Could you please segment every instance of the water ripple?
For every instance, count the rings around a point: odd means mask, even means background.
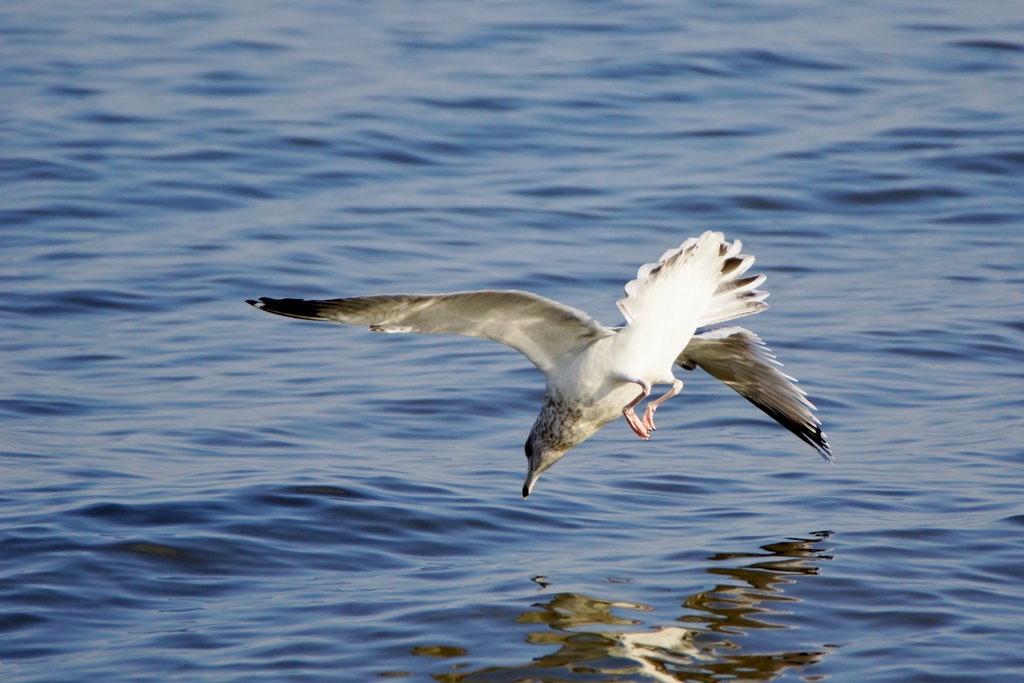
[[[0,7],[0,314],[0,679],[17,683],[63,680],[441,680],[980,680],[1015,683],[1024,667],[1020,639],[1024,456],[1021,195],[1023,34],[1004,3],[852,6],[626,4],[533,3],[407,4],[398,12],[354,3],[67,7],[41,0]],[[816,404],[838,458],[831,467],[727,387],[701,372],[687,373],[685,391],[659,411],[659,432],[645,443],[616,421],[553,467],[530,499],[522,500],[523,444],[540,402],[545,378],[514,351],[480,340],[369,334],[366,330],[271,319],[243,303],[254,296],[324,297],[497,288],[529,289],[580,308],[611,325],[622,321],[614,303],[639,265],[704,229],[740,238],[768,278],[771,310],[739,322],[761,334]]]

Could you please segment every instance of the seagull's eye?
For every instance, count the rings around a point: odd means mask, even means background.
[[[532,444],[532,440],[527,440],[525,447],[525,454],[528,459],[532,459],[534,455]]]

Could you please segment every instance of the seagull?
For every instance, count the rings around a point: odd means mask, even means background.
[[[373,332],[389,333],[451,334],[486,338],[516,348],[545,375],[546,388],[540,412],[525,443],[527,474],[522,490],[524,499],[531,493],[540,475],[573,448],[622,415],[638,438],[648,441],[655,430],[654,415],[659,406],[680,392],[684,383],[673,375],[673,366],[693,371],[697,366],[726,384],[817,451],[827,461],[832,462],[832,452],[811,403],[758,336],[749,330],[720,323],[765,310],[768,292],[758,290],[766,275],[745,276],[755,258],[741,253],[742,241],[726,242],[723,233],[709,231],[665,252],[657,262],[643,265],[617,304],[626,324],[608,328],[577,309],[530,292],[510,290],[486,290],[436,294],[377,295],[321,300],[259,298],[246,302],[267,312],[294,318],[367,326]],[[647,403],[641,417],[637,416],[638,405],[651,394],[653,385],[670,385],[666,392]]]

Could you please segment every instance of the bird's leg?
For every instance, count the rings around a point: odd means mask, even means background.
[[[683,381],[674,378],[671,389],[657,399],[648,403],[644,415],[642,422],[647,429],[652,432],[656,430],[653,420],[653,414],[659,405],[680,392],[683,387]]]
[[[635,414],[634,409],[639,403],[649,395],[650,391],[650,385],[640,380],[634,380],[635,383],[640,385],[642,392],[631,402],[623,407],[622,411],[629,425],[636,434],[641,438],[648,441],[650,437],[649,431]]]

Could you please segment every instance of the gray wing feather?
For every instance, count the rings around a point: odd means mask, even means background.
[[[682,367],[690,370],[699,367],[726,384],[815,449],[825,460],[832,461],[831,450],[819,421],[811,411],[815,409],[802,390],[795,386],[796,380],[777,369],[781,365],[756,334],[741,327],[723,327],[703,331],[694,335],[676,362]]]
[[[484,290],[430,295],[385,295],[319,300],[261,298],[247,303],[272,313],[297,318],[367,326],[376,332],[466,335],[491,339],[516,349],[547,374],[565,354],[577,353],[596,339],[615,333],[581,311],[529,292]]]

